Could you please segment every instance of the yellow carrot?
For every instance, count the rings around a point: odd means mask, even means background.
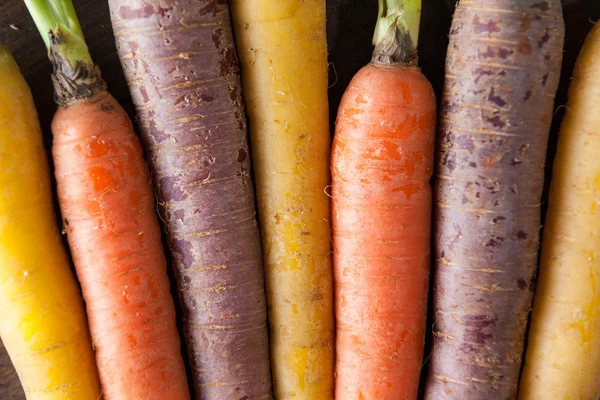
[[[590,33],[579,56],[571,84],[568,105],[562,127],[554,166],[547,218],[544,232],[538,285],[535,297],[529,341],[519,395],[520,400],[597,400],[600,396],[600,83],[597,78],[600,73],[600,22]]]
[[[325,0],[234,0],[231,4],[241,66],[245,99],[249,115],[254,167],[265,257],[271,337],[271,353],[275,396],[279,399],[330,399],[333,395],[333,322],[331,252],[329,220],[329,200],[325,192],[329,177],[329,150],[330,146],[327,93],[327,56],[325,32]]]
[[[16,64],[6,49],[0,46],[0,334],[22,383],[29,400],[55,400],[70,399],[95,400],[100,397],[100,388],[81,297],[71,270],[66,253],[62,245],[51,198],[50,177],[39,124],[31,93]]]

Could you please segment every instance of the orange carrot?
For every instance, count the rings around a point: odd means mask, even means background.
[[[86,303],[92,339],[95,345],[97,362],[105,399],[189,399],[189,394],[176,326],[173,300],[170,295],[165,259],[149,175],[139,140],[126,113],[106,89],[97,67],[92,63],[70,0],[62,1],[62,10],[46,8],[38,0],[26,1],[41,33],[50,32],[47,42],[54,67],[53,81],[59,109],[53,120],[53,152],[60,207],[77,274]]]
[[[405,1],[406,12],[403,17],[397,18],[403,6],[397,1],[387,0],[387,14],[380,0],[380,17],[375,38],[376,46],[372,63],[365,67],[354,77],[342,100],[339,111],[332,155],[334,268],[337,328],[336,399],[416,399],[424,347],[428,280],[430,259],[430,229],[432,202],[430,180],[432,176],[436,114],[435,97],[430,84],[416,66],[416,35],[421,1]]]
[[[170,295],[165,260],[149,177],[139,141],[125,112],[108,92],[100,92],[91,99],[59,109],[54,118],[52,126],[54,137],[53,152],[59,199],[71,250],[87,307],[91,333],[97,352],[97,361],[106,398],[125,399],[178,399],[187,397],[186,379],[180,352],[179,338],[176,331],[173,301]]]

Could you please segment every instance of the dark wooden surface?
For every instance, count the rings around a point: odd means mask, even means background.
[[[0,340],[0,399],[5,400],[23,400],[25,397],[16,373],[7,354],[2,342]]]
[[[377,0],[327,0],[331,86],[330,90],[331,120],[333,124],[341,95],[356,71],[370,60],[371,40],[377,9]],[[21,0],[0,0],[0,41],[11,50],[31,88],[35,99],[44,133],[45,141],[49,148],[51,141],[49,127],[55,108],[49,76],[51,70],[42,41]],[[106,0],[73,0],[94,59],[101,69],[111,91],[133,117],[133,108],[115,50]],[[420,44],[420,63],[423,71],[431,81],[438,96],[442,88],[445,53],[454,0],[424,0],[423,15]],[[582,43],[593,22],[600,19],[600,0],[563,0],[567,32],[562,80],[557,99],[557,107],[565,103],[569,80],[575,59]],[[4,349],[0,345],[0,400],[19,400],[25,398]],[[550,146],[549,161],[553,157],[559,124],[563,113],[560,109],[556,113]]]

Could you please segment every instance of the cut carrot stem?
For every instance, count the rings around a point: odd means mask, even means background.
[[[332,170],[334,269],[337,329],[336,399],[416,399],[423,356],[430,256],[432,194],[430,183],[433,167],[436,114],[435,96],[429,82],[417,67],[417,36],[421,1],[380,1],[373,62],[357,73],[345,93],[339,110],[333,147]]]
[[[373,40],[373,44],[376,45],[382,41],[390,28],[395,25],[398,29],[398,32],[407,32],[403,35],[409,37],[413,47],[416,48],[418,44],[420,23],[421,18],[422,0],[378,0],[378,17]]]
[[[53,80],[58,110],[52,123],[54,160],[59,202],[70,247],[85,301],[105,399],[189,399],[186,376],[180,350],[180,343],[175,324],[175,311],[170,293],[165,259],[149,175],[140,143],[124,110],[107,91],[97,66],[92,63],[70,0],[42,1],[25,0],[42,34],[48,34],[49,55],[54,67]]]

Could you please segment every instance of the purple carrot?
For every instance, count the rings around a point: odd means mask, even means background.
[[[162,216],[165,224],[180,296],[184,333],[196,396],[204,399],[262,399],[271,397],[271,381],[266,320],[266,307],[260,237],[257,225],[246,128],[237,58],[232,35],[228,2],[219,0],[160,1],[156,0],[109,0],[118,51],[137,111],[139,124],[152,171]]]
[[[425,400],[511,400],[516,398],[518,378],[522,360],[524,337],[531,305],[537,262],[541,219],[540,204],[544,183],[544,169],[549,131],[560,71],[564,33],[560,0],[462,0],[456,10],[451,30],[441,117],[438,161],[434,306],[434,342],[425,396]]]

